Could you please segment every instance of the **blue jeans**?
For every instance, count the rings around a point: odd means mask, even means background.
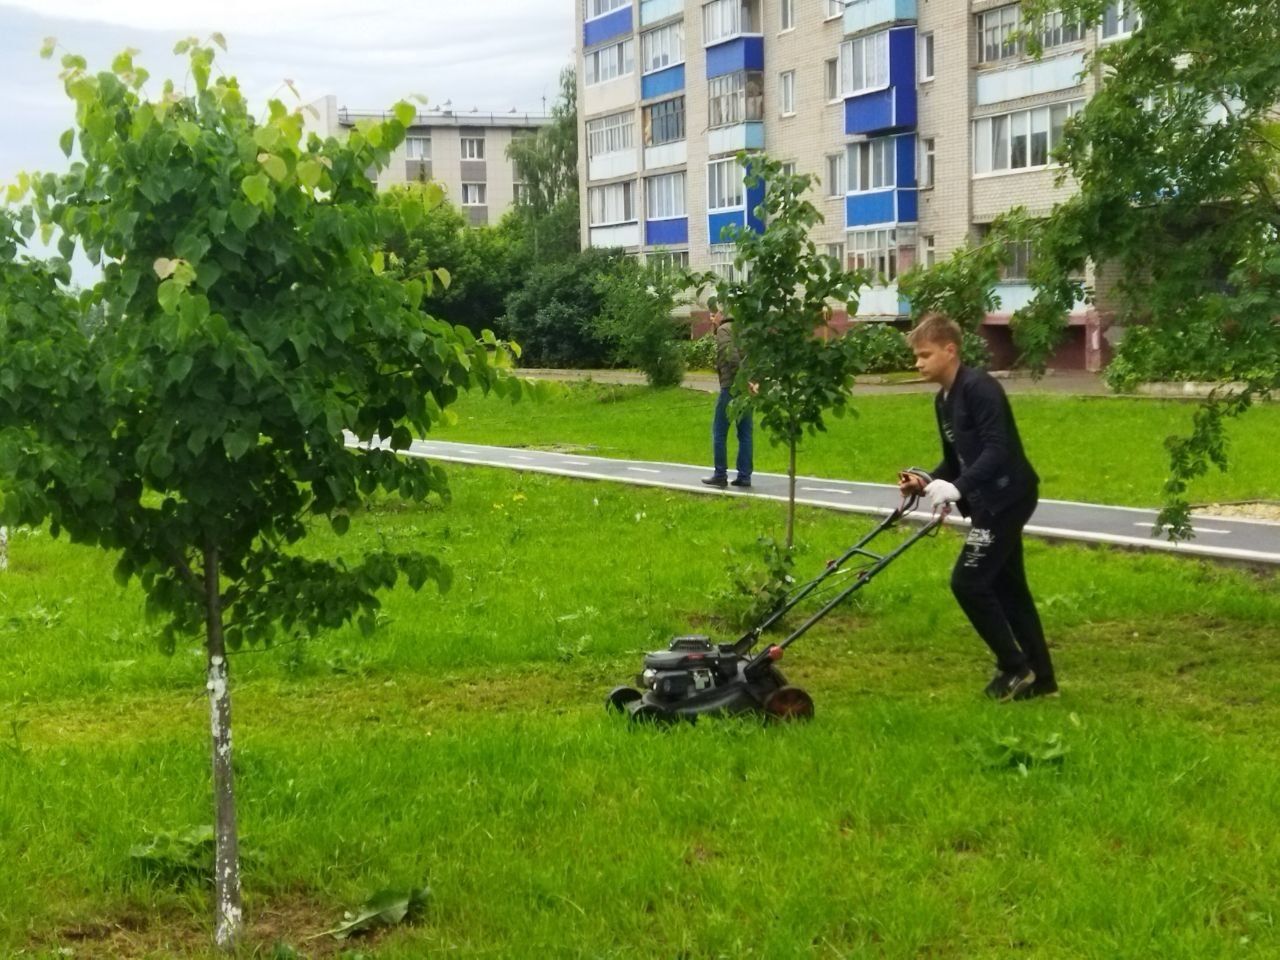
[[[728,408],[731,398],[729,388],[722,388],[719,393],[713,419],[712,432],[714,473],[715,477],[727,477],[727,441],[729,430]],[[737,434],[737,479],[750,480],[753,468],[753,419],[749,411],[736,420]]]

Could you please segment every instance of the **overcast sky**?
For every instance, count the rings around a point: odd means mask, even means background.
[[[172,54],[173,43],[190,35],[206,38],[214,31],[224,34],[230,49],[217,60],[222,70],[238,77],[251,102],[260,106],[273,95],[289,102],[293,96],[281,87],[285,79],[292,80],[305,102],[333,93],[342,107],[384,109],[410,94],[424,94],[433,105],[451,100],[455,110],[539,112],[556,97],[558,73],[573,57],[573,0],[412,0],[395,3],[382,0],[107,0],[0,0],[0,101],[6,116],[0,139],[0,185],[10,182],[19,170],[61,170],[67,162],[57,147],[59,134],[71,125],[73,112],[60,83],[58,57],[42,61],[38,54],[44,37],[56,36],[62,50],[85,55],[91,69],[107,69],[114,54],[130,46],[143,51],[134,61],[152,74],[148,88],[154,95],[166,77],[181,83],[186,65]]]

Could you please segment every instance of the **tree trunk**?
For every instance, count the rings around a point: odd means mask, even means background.
[[[212,738],[212,774],[215,810],[215,943],[220,950],[230,953],[236,950],[240,935],[242,916],[237,827],[232,762],[232,735],[229,684],[222,619],[218,554],[216,548],[208,547],[204,551],[208,664],[207,674]]]
[[[8,567],[8,532],[7,527],[0,526],[0,572],[6,571]]]
[[[796,500],[796,439],[792,437],[789,443],[789,461],[788,472],[789,488],[788,511],[786,531],[786,547],[789,552],[793,548]]]

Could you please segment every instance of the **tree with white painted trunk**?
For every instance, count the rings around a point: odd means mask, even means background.
[[[379,245],[395,221],[415,225],[425,213],[421,199],[397,209],[379,203],[367,170],[386,166],[417,111],[401,102],[387,122],[361,124],[342,142],[303,134],[303,114],[273,99],[263,120],[254,120],[234,78],[211,79],[213,46],[188,39],[174,50],[189,59],[191,90],[180,91],[169,81],[154,100],[144,93],[147,76],[128,50],[95,75],[78,56],[64,56],[62,79],[76,109],[76,124],[62,139],[64,152],[80,156],[61,174],[23,175],[8,198],[26,204],[0,220],[0,522],[40,525],[115,553],[118,581],[139,580],[150,612],[164,617],[166,642],[203,633],[206,646],[216,832],[215,939],[222,950],[236,948],[241,922],[228,662],[236,650],[287,634],[305,635],[353,621],[371,630],[380,592],[403,578],[416,590],[429,580],[447,588],[449,572],[434,556],[383,549],[320,560],[301,555],[297,545],[317,522],[345,535],[352,515],[380,490],[415,499],[448,493],[441,469],[397,454],[465,389],[519,393],[519,382],[502,375],[511,358],[490,333],[480,340],[417,309],[431,283],[448,281],[443,273],[403,279],[384,273]],[[69,295],[67,261],[78,249],[102,269],[102,280],[78,298]],[[58,256],[45,262],[23,255],[23,242],[38,231],[57,243]],[[345,445],[344,431],[364,440],[387,438],[392,449]]]

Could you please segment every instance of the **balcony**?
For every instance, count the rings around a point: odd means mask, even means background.
[[[583,25],[583,49],[589,48],[632,32],[633,26],[632,5],[627,5],[606,15],[586,21]]]
[[[843,27],[846,35],[851,35],[901,21],[915,21],[917,17],[917,0],[850,0],[845,7]]]
[[[639,168],[639,150],[632,149],[596,155],[588,159],[588,179],[592,181],[607,180],[636,173]]]
[[[729,242],[722,234],[725,228],[734,225],[759,233],[763,232],[765,225],[755,212],[764,199],[764,183],[759,183],[753,187],[745,188],[745,206],[737,209],[708,212],[707,218],[708,232],[708,242],[713,245]]]
[[[688,217],[683,217],[652,220],[645,221],[645,244],[651,246],[679,246],[688,244]]]
[[[917,190],[913,186],[847,195],[846,200],[846,227],[850,229],[889,224],[914,223],[918,220]]]
[[[762,71],[764,67],[764,41],[762,36],[739,36],[706,48],[706,78],[710,79],[740,71]]]
[[[596,227],[591,227],[589,231],[589,240],[590,246],[596,248],[639,247],[641,237],[640,224],[636,222]]]
[[[979,107],[1009,100],[1074,88],[1082,84],[1081,75],[1085,68],[1085,54],[1081,51],[1052,59],[1023,64],[1007,69],[982,71],[977,75],[976,97]]]
[[[643,75],[641,79],[641,100],[649,100],[680,92],[685,89],[685,64],[678,64],[658,71]]]
[[[883,286],[865,286],[860,289],[856,316],[860,318],[879,317],[904,317],[910,315],[910,302],[899,293],[896,282]]]
[[[643,27],[675,15],[683,15],[684,9],[684,0],[641,0],[640,9],[640,22]]]
[[[855,93],[845,98],[845,133],[849,135],[869,135],[916,126],[917,119],[916,72],[916,31],[914,27],[900,27],[889,30],[889,56],[888,85],[874,90]]]
[[[742,122],[734,125],[713,129],[708,132],[708,155],[713,157],[745,150],[762,150],[764,146],[764,124],[760,122]]]

